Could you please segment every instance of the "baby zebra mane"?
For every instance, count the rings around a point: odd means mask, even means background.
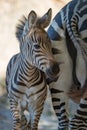
[[[17,24],[16,29],[16,33],[15,33],[17,38],[19,41],[20,43],[21,41],[22,36],[23,37],[24,26],[25,27],[26,25],[28,30],[28,19],[24,16],[23,15],[22,19],[19,20],[20,23]]]
[[[42,30],[43,30],[49,25],[52,14],[52,12],[51,7],[46,14],[41,17],[38,17],[36,13],[34,13],[36,12],[32,10],[28,15],[27,18],[24,16],[23,17],[20,21],[19,19],[20,23],[18,23],[18,25],[16,27],[16,36],[20,43],[21,42],[22,44],[23,40],[22,42],[24,36],[26,36],[29,31],[30,28],[32,28],[36,27],[41,29]]]
[[[26,37],[26,35],[29,31],[29,26],[28,15],[27,17],[23,16],[22,19],[19,20],[19,22],[16,27],[16,33],[15,33],[17,38],[21,44],[22,40],[22,39],[25,35]],[[41,27],[42,23],[44,19],[45,18],[41,19],[41,18],[36,16],[35,24],[37,27]]]

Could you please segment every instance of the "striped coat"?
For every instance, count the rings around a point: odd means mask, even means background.
[[[52,79],[57,77],[59,70],[58,64],[55,59],[52,53],[50,43],[51,45],[51,42],[44,28],[48,26],[50,22],[51,18],[51,9],[49,9],[47,13],[42,17],[38,18],[36,13],[33,11],[30,12],[27,19],[24,17],[20,24],[17,25],[16,35],[19,41],[20,45],[20,52],[12,57],[7,67],[6,79],[6,83],[10,105],[10,109],[12,114],[13,122],[13,130],[30,130],[28,129],[34,130],[38,130],[38,124],[44,105],[47,93],[47,89],[46,76]],[[26,118],[25,113],[26,109],[29,112],[30,116],[29,123]],[[56,68],[56,71],[54,71],[54,68]]]
[[[50,84],[50,88],[51,92],[53,106],[56,114],[58,118],[58,121],[59,125],[58,130],[68,130],[68,125],[70,129],[71,130],[87,130],[87,122],[86,124],[87,118],[87,80],[86,82],[87,76],[87,0],[73,0],[70,2],[59,11],[53,19],[51,24],[47,31],[52,43],[52,47],[54,47],[57,51],[57,49],[62,53],[58,54],[55,54],[55,57],[57,61],[63,63],[61,64],[60,65],[60,71],[58,80],[55,82]],[[79,106],[76,111],[75,114],[71,120],[69,122],[68,113],[68,109],[69,97],[73,99],[74,100],[79,102]]]

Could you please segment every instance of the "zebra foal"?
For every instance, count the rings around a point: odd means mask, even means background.
[[[48,29],[48,34],[50,38],[52,43],[52,47],[61,51],[60,55],[56,53],[54,56],[55,56],[56,61],[64,63],[59,66],[60,67],[60,71],[58,80],[55,82],[50,84],[50,88],[51,92],[53,106],[56,114],[58,118],[58,122],[59,126],[58,125],[58,130],[69,130],[67,129],[74,130],[87,130],[87,0],[72,0],[57,13],[55,17],[54,17],[50,26]],[[69,98],[71,98],[75,101],[79,101],[79,105],[76,111],[71,120],[69,120],[68,115],[68,106]]]
[[[38,124],[40,116],[42,112],[47,93],[47,87],[46,78],[45,74],[46,74],[48,78],[52,79],[57,78],[59,70],[58,63],[56,62],[51,49],[51,42],[48,36],[46,31],[43,29],[49,25],[51,18],[51,9],[49,9],[47,13],[42,17],[38,18],[36,13],[33,11],[30,12],[27,19],[24,17],[20,24],[18,24],[16,32],[16,35],[19,41],[20,45],[20,52],[12,57],[7,67],[6,79],[6,83],[10,105],[10,109],[12,114],[13,120],[13,130],[38,130]],[[24,113],[25,110],[29,111],[30,115],[30,120],[28,123],[25,116]],[[55,67],[56,71],[54,69]]]

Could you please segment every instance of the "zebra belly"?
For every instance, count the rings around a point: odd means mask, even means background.
[[[82,53],[78,52],[77,51],[77,55],[76,68],[76,74],[78,79],[81,84],[81,87],[83,87],[85,83],[87,75],[87,69],[84,58],[83,57]]]
[[[54,55],[56,60],[61,63],[60,66],[60,70],[59,77],[57,81],[58,82],[52,83],[52,85],[49,85],[53,88],[58,89],[63,91],[67,93],[69,90],[71,86],[73,81],[72,80],[72,70],[73,66],[72,65],[72,61],[68,53],[66,44],[65,39],[63,39],[59,42],[60,41],[52,41],[52,47],[53,47],[60,50],[61,54]]]
[[[63,64],[60,64],[60,71],[58,81],[54,84],[58,83],[58,88],[61,89],[61,88],[66,91],[66,89],[70,89],[70,87],[71,87],[73,83],[72,74],[73,65],[72,64],[72,60],[68,52],[66,45],[65,40],[57,41],[53,41],[52,39],[52,47],[57,49],[60,50],[61,54],[54,55],[58,63],[59,62]],[[78,50],[77,54],[76,69],[76,74],[78,79],[81,84],[81,86],[82,88],[84,84],[87,76],[87,73],[85,61],[84,62],[83,56],[80,50],[79,52]],[[55,88],[55,85],[54,86]],[[65,86],[67,87],[64,87]]]

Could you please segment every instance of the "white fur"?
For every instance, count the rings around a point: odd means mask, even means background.
[[[52,41],[52,47],[57,48],[61,51],[61,54],[59,54],[55,55],[55,57],[57,61],[58,62],[62,62],[62,64],[60,64],[60,68],[59,79],[58,78],[57,82],[51,84],[51,87],[61,90],[65,91],[63,92],[68,92],[68,91],[72,84],[72,61],[68,53],[67,48],[65,41],[65,39],[60,40],[62,41]]]
[[[51,25],[54,29],[56,32],[57,34],[59,31],[59,35],[63,38],[65,38],[64,30],[58,26],[57,22],[54,20],[53,20]]]
[[[81,51],[77,51],[77,55],[76,68],[76,74],[78,79],[81,84],[81,86],[83,86],[85,82],[87,76],[86,63],[85,62],[82,54]],[[79,50],[80,50],[80,49],[79,48]]]
[[[72,71],[73,67],[72,63],[72,59],[71,59],[69,54],[67,48],[66,44],[65,39],[60,40],[62,41],[52,41],[52,47],[59,49],[61,52],[61,54],[59,54],[55,55],[56,60],[58,61],[56,62],[62,62],[62,64],[60,64],[60,69],[59,78],[57,82],[53,83],[52,83],[51,87],[62,90],[64,90],[64,92],[67,92],[70,88],[73,82]],[[81,84],[81,86],[83,86],[85,82],[87,76],[86,65],[84,59],[80,50],[80,47],[78,52],[77,50],[77,54],[76,67],[76,74],[78,79]]]

